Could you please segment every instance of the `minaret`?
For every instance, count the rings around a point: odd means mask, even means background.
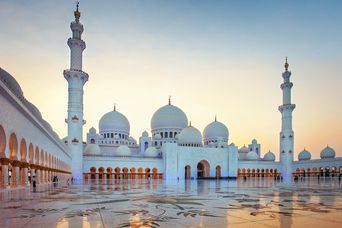
[[[72,158],[72,175],[75,181],[83,181],[83,125],[85,122],[83,119],[83,87],[89,78],[88,74],[82,71],[82,52],[86,47],[85,43],[81,38],[83,30],[83,26],[79,21],[81,14],[79,11],[79,5],[78,1],[76,11],[74,11],[75,21],[71,22],[72,37],[68,39],[67,43],[70,48],[71,53],[70,64],[70,69],[64,71],[64,76],[68,83],[68,118],[65,120],[68,125],[68,145]]]
[[[290,182],[292,178],[292,163],[294,159],[294,132],[292,128],[292,113],[295,108],[295,104],[291,104],[291,89],[294,83],[290,82],[291,73],[288,69],[289,65],[286,57],[285,67],[285,71],[282,75],[284,80],[282,84],[281,83],[281,88],[283,92],[283,105],[279,106],[279,110],[282,115],[282,125],[280,135],[280,154],[281,174],[283,178],[284,182]]]

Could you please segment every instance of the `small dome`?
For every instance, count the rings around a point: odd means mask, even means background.
[[[88,144],[85,148],[84,150],[84,154],[91,155],[98,155],[102,152],[101,151],[100,147],[96,144]]]
[[[0,79],[12,92],[13,93],[19,98],[23,98],[23,92],[20,86],[13,76],[8,73],[8,72],[4,70],[0,67]]]
[[[154,147],[148,147],[144,153],[144,156],[153,157],[159,156],[158,155],[158,150]]]
[[[239,149],[238,152],[241,153],[248,153],[249,152],[249,148],[244,145],[244,146]]]
[[[259,158],[257,153],[253,151],[252,151],[248,152],[248,153],[246,157],[246,160],[252,160],[250,161],[254,160],[258,160]]]
[[[129,133],[130,129],[130,125],[128,119],[121,113],[117,111],[112,111],[107,113],[100,119],[99,126],[99,130],[100,132],[105,130],[106,131],[119,131]]]
[[[252,144],[257,144],[257,140],[255,139],[253,139],[252,142]]]
[[[187,144],[203,145],[202,144],[202,136],[199,130],[191,126],[184,128],[179,135],[178,142],[178,144],[182,145]]]
[[[48,122],[43,119],[42,118],[42,123],[47,129],[48,130],[52,132],[53,130],[51,126]]]
[[[335,158],[336,153],[335,152],[333,149],[328,146],[326,148],[321,151],[320,155],[321,159]]]
[[[298,154],[298,160],[310,160],[311,158],[311,153],[305,149],[303,151]]]
[[[158,133],[157,133],[154,138],[157,140],[160,140],[162,138],[160,134]]]
[[[206,126],[203,132],[203,136],[205,141],[210,139],[214,139],[221,138],[225,141],[228,141],[229,133],[228,129],[224,124],[220,122],[215,120]]]
[[[151,128],[152,130],[168,128],[178,128],[182,129],[186,127],[187,127],[188,120],[184,112],[179,108],[173,105],[169,104],[158,109],[153,115],[151,121]]]
[[[129,138],[129,142],[134,143],[136,144],[136,140],[131,136]]]
[[[131,151],[129,147],[125,145],[121,145],[123,146],[119,146],[116,151],[116,155],[121,156],[129,156],[131,155]]]
[[[268,161],[275,161],[275,157],[274,152],[273,154],[270,150],[269,152],[267,152],[264,156],[263,160]]]
[[[25,99],[24,103],[25,103],[26,106],[29,110],[38,120],[42,119],[42,115],[37,107],[30,102]]]
[[[92,134],[96,134],[96,129],[93,127],[92,126],[89,130],[89,133]]]
[[[147,131],[146,130],[142,133],[142,137],[148,137],[149,136]]]

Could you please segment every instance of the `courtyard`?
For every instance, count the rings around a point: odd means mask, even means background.
[[[0,192],[1,201],[0,214],[0,227],[127,227],[261,227],[342,227],[342,196],[341,185],[338,178],[309,178],[287,185],[269,178],[253,178],[233,180],[202,180],[164,181],[160,179],[131,179],[90,181],[82,185],[62,183],[57,185],[47,184],[38,186],[35,193],[31,187],[25,187],[14,189],[5,189]]]

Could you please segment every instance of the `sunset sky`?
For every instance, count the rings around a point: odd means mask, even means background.
[[[154,112],[160,107],[167,104],[168,96],[172,95],[172,103],[182,109],[195,127],[202,131],[207,124],[214,120],[216,114],[219,121],[224,122],[230,131],[229,143],[233,142],[240,147],[256,138],[262,145],[262,152],[273,151],[278,159],[281,116],[278,107],[282,101],[280,85],[285,56],[288,56],[293,83],[292,100],[297,106],[293,114],[293,125],[295,133],[295,158],[304,147],[312,153],[314,158],[318,158],[320,152],[327,144],[336,150],[338,157],[342,155],[342,1],[335,0],[270,1],[175,0],[170,1],[144,0],[81,0],[80,4],[81,20],[85,28],[83,39],[87,45],[84,55],[83,70],[91,76],[85,86],[84,111],[87,122],[84,128],[84,136],[92,125],[97,129],[100,118],[117,104],[117,110],[123,113],[130,121],[132,136],[138,140],[144,130],[150,131],[150,120]],[[64,119],[67,115],[67,82],[63,76],[63,70],[69,68],[69,48],[66,43],[71,34],[70,23],[74,18],[75,1],[67,0],[0,0],[0,66],[13,75],[22,87],[25,97],[39,108],[43,116],[61,137],[66,137],[67,129]]]

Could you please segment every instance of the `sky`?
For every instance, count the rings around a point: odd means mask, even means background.
[[[271,1],[174,0],[170,1],[159,0],[80,0],[81,21],[85,29],[82,37],[87,46],[83,56],[83,70],[89,74],[89,79],[84,88],[84,113],[87,123],[84,127],[84,137],[91,126],[98,128],[98,122],[103,115],[112,110],[115,102],[118,110],[130,120],[132,137],[138,139],[144,130],[150,131],[150,119],[157,109],[167,104],[170,94],[173,104],[181,108],[195,127],[202,131],[215,117],[226,125],[230,132],[229,141],[240,147],[249,144],[254,137],[261,143],[262,154],[270,150],[279,157],[279,135],[281,123],[281,115],[277,108],[282,103],[281,82],[285,56],[288,56],[293,83],[292,100],[297,106],[293,113],[293,126],[295,133],[295,156],[305,148],[311,152],[313,158],[319,158],[320,151],[328,145],[334,148],[338,156],[342,156],[342,77],[341,73],[342,59],[342,2],[329,0]],[[74,18],[75,1],[65,0],[15,0],[0,0],[0,66],[13,75],[22,87],[25,97],[39,108],[43,116],[53,127],[60,137],[66,137],[67,127],[64,120],[67,115],[67,82],[63,76],[63,70],[70,67],[70,51],[66,43],[71,34],[70,23]]]

